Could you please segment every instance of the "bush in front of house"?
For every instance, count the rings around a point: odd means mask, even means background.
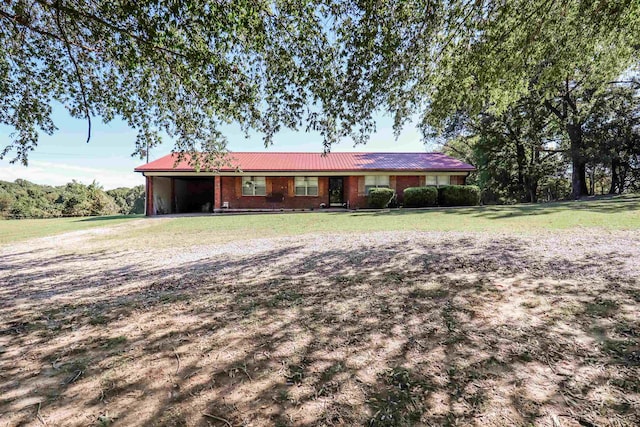
[[[449,186],[445,186],[438,188],[438,200],[440,206],[475,206],[480,204],[480,191],[479,187],[471,185],[451,185]]]
[[[386,188],[374,188],[369,191],[368,197],[367,204],[369,208],[379,209],[386,208],[393,199],[395,195],[394,189]]]
[[[411,208],[434,206],[436,206],[438,201],[438,190],[434,187],[408,187],[403,192],[403,206]]]

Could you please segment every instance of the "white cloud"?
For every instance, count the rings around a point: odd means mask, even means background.
[[[132,169],[124,168],[97,168],[80,166],[71,164],[32,160],[28,167],[14,164],[0,164],[0,180],[11,181],[18,179],[24,179],[36,183],[56,186],[65,184],[75,179],[77,181],[85,184],[89,184],[95,180],[106,189],[110,189],[118,187],[130,187],[144,183],[143,177],[139,174],[134,173]]]

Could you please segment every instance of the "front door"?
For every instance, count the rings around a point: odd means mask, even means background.
[[[329,177],[329,206],[343,206],[343,178],[339,178]]]

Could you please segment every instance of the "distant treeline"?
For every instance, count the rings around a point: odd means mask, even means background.
[[[0,181],[0,216],[7,218],[48,218],[68,216],[92,216],[122,214],[144,214],[144,189],[142,185],[131,188],[119,188],[105,191],[97,182],[87,185],[74,181],[62,186],[51,186],[35,184],[25,180],[19,179],[13,182]]]

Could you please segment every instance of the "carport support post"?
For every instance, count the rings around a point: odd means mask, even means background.
[[[221,210],[221,178],[219,175],[215,175],[214,178],[214,212],[220,212]]]
[[[145,213],[146,216],[150,216],[154,215],[153,204],[153,177],[146,176],[146,189],[145,196],[146,194]]]

